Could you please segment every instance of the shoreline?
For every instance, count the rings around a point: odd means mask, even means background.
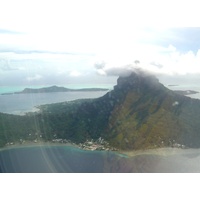
[[[111,150],[101,150],[103,152],[111,152],[116,153],[120,155],[122,155],[128,158],[129,158],[141,155],[150,155],[171,156],[184,153],[190,154],[192,150],[195,150],[191,148],[189,148],[185,149],[173,147],[162,147],[160,148],[151,149],[137,150],[119,150],[115,151]],[[82,148],[78,145],[74,143],[57,143],[49,141],[45,142],[44,141],[40,141],[36,143],[32,142],[27,142],[23,144],[18,143],[11,145],[5,146],[0,148],[0,152],[8,150],[15,149],[37,147],[50,147],[55,146],[72,147],[85,151],[95,152],[100,150],[95,150],[85,149]]]
[[[200,151],[200,148],[186,148],[186,149],[175,147],[163,147],[159,148],[152,149],[136,150],[121,150],[117,151],[117,152],[125,155],[129,157],[132,157],[140,155],[153,155],[168,156],[180,154],[184,153],[185,155],[185,153],[189,154],[195,149],[199,149]]]
[[[81,149],[78,146],[78,145],[70,143],[57,143],[49,141],[46,142],[42,141],[38,141],[37,143],[33,142],[29,141],[31,142],[27,142],[22,144],[18,143],[10,145],[5,146],[0,148],[0,151],[12,149],[24,148],[33,147],[41,147],[56,146],[70,146]]]

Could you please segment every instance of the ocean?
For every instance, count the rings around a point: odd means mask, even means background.
[[[10,114],[23,115],[28,112],[34,112],[39,110],[36,107],[40,105],[56,103],[61,102],[70,101],[78,99],[97,98],[106,94],[109,91],[95,91],[93,92],[64,92],[48,93],[44,93],[24,94],[18,94],[0,95],[0,112],[6,113]]]
[[[181,85],[169,86],[165,86],[171,90],[184,90],[184,91],[188,90],[192,90],[198,92],[199,92],[199,93],[187,95],[189,97],[196,99],[200,99],[200,87],[199,85],[195,85],[189,84],[191,85]]]

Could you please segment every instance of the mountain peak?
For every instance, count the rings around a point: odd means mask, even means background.
[[[117,81],[117,85],[113,88],[116,90],[124,90],[128,91],[133,90],[142,91],[140,90],[145,90],[145,91],[150,89],[151,91],[152,89],[155,90],[161,89],[164,87],[154,75],[142,72],[133,72],[128,76],[120,76]]]

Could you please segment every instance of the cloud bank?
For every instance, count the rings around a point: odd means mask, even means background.
[[[94,65],[99,75],[118,76],[122,76],[127,75],[134,71],[146,71],[146,72],[160,75],[164,74],[165,75],[179,75],[196,74],[200,74],[200,48],[195,54],[193,51],[183,52],[178,51],[174,46],[170,45],[166,48],[157,46],[150,46],[144,47],[141,49],[131,51],[137,53],[124,59],[127,55],[124,58],[124,53],[118,54],[114,56],[112,54],[112,59],[104,60],[97,61]]]
[[[37,81],[43,78],[42,77],[40,74],[35,74],[37,75],[31,76],[26,78],[26,80],[30,82],[33,81]]]

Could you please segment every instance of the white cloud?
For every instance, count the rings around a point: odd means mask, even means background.
[[[10,66],[10,64],[9,60],[5,59],[0,59],[0,69],[4,71],[16,70],[16,69]]]
[[[171,22],[176,21],[177,11],[175,5],[181,6],[173,1],[165,3],[158,1],[140,1],[136,2],[130,1],[111,1],[75,0],[71,1],[61,0],[42,1],[40,0],[7,0],[2,3],[0,10],[0,29],[8,30],[0,35],[0,58],[9,60],[9,67],[5,65],[2,69],[21,69],[26,73],[26,71],[30,74],[39,74],[44,77],[63,76],[79,77],[83,73],[85,76],[86,71],[94,72],[92,60],[92,56],[88,56],[88,54],[97,56],[101,60],[105,60],[105,67],[100,65],[97,71],[100,75],[112,74],[117,75],[124,72],[124,68],[128,71],[132,70],[137,67],[157,73],[175,74],[176,73],[187,73],[189,70],[194,73],[198,72],[199,58],[199,54],[189,53],[183,54],[172,45],[166,48],[159,46],[146,44],[158,44],[156,40],[163,39],[171,39],[174,35],[164,27],[160,26],[161,22],[165,26],[166,18],[170,23],[166,24],[172,26]],[[140,27],[153,24],[160,28],[158,28],[147,31]],[[138,66],[135,66],[134,60],[140,60]],[[38,76],[27,78],[30,81]],[[67,53],[75,53],[76,55],[67,55]],[[190,70],[187,66],[191,63]],[[188,14],[182,16],[186,16],[188,22]],[[160,5],[163,9],[158,9]],[[179,19],[181,18],[179,9]],[[178,26],[180,24],[180,20],[178,20]],[[198,5],[196,9],[198,12]]]
[[[0,39],[5,44],[19,44],[23,49],[23,46],[28,46],[52,50],[52,49],[61,51],[65,50],[73,52],[102,52],[106,50],[124,47],[124,43],[131,43],[139,38],[150,38],[149,33],[145,34],[145,33],[137,30],[140,26],[151,25],[155,22],[158,28],[162,22],[165,26],[165,21],[167,18],[171,26],[177,16],[177,11],[175,8],[175,2],[160,3],[159,1],[150,2],[146,1],[114,1],[72,0],[74,1],[58,0],[45,1],[37,0],[7,0],[2,3],[0,10],[0,15],[1,23],[0,28],[22,32],[28,34],[9,35],[9,37],[5,34]],[[188,18],[185,14],[179,18],[185,17]],[[171,16],[174,10],[174,14],[176,17]],[[162,8],[158,9],[160,5]],[[179,17],[180,15],[180,8],[179,10]],[[180,26],[180,19],[178,22]]]
[[[79,71],[75,70],[71,71],[69,74],[69,76],[74,77],[78,77],[82,75]]]
[[[31,82],[32,81],[37,81],[43,78],[41,75],[37,74],[33,76],[31,76],[26,78],[26,80]]]
[[[107,54],[107,60],[103,60],[103,59],[95,65],[98,74],[103,75],[120,75],[123,73],[128,73],[137,69],[142,69],[142,70],[157,74],[175,75],[196,74],[200,74],[200,48],[196,54],[194,52],[190,51],[184,53],[179,52],[173,45],[170,45],[166,48],[158,46],[152,45],[146,45],[148,46],[143,45],[142,48],[135,49],[131,52],[137,52],[131,55],[121,50],[121,54],[111,55],[110,58]],[[136,63],[135,60],[139,60],[139,63]]]

